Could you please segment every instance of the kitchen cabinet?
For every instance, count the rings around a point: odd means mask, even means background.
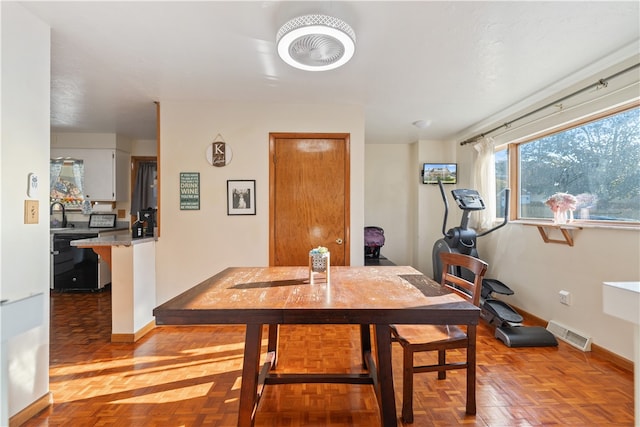
[[[51,148],[51,158],[70,158],[83,161],[84,169],[84,197],[92,201],[126,201],[129,197],[128,185],[129,171],[129,153],[114,149]]]

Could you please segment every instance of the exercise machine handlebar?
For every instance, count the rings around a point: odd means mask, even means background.
[[[445,208],[444,217],[442,228],[442,232],[443,236],[448,237],[452,237],[453,233],[448,233],[446,229],[448,214],[449,207],[446,195],[442,181],[438,178],[438,183]]]
[[[508,187],[506,190],[505,188],[504,198],[505,210],[504,215],[503,222],[493,228],[483,232],[477,235],[477,237],[481,237],[490,233],[504,226],[508,223],[509,217],[510,194],[510,190]]]

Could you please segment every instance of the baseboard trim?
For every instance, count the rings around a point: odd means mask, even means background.
[[[45,393],[45,395],[38,399],[21,411],[19,412],[9,419],[9,427],[18,427],[26,423],[30,419],[53,404],[53,396],[51,392]]]
[[[593,355],[610,362],[614,365],[623,370],[633,373],[634,371],[634,362],[618,355],[596,344],[592,343],[591,346],[591,352]]]
[[[154,329],[156,325],[154,319],[146,325],[135,333],[133,334],[111,334],[111,342],[118,343],[132,343],[137,341],[144,336],[149,332]]]
[[[634,362],[593,343],[591,345],[591,355],[607,361],[619,368],[629,372],[634,372]],[[535,326],[541,326],[545,327],[549,322],[525,311],[518,307],[511,305],[515,310],[522,315],[526,323]]]

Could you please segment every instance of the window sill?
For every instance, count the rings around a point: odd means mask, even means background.
[[[573,222],[565,224],[554,224],[549,220],[519,219],[519,220],[508,221],[514,224],[531,225],[535,226],[556,227],[576,228],[581,229],[585,228],[600,229],[608,229],[631,230],[640,231],[640,223],[634,223],[614,222],[610,223],[578,220],[574,220]]]
[[[574,246],[573,231],[586,228],[599,229],[607,229],[630,230],[640,231],[640,224],[624,224],[620,223],[610,224],[603,224],[579,220],[564,224],[555,224],[551,221],[535,220],[515,220],[509,222],[516,224],[520,224],[530,226],[536,226],[542,238],[545,243],[554,243],[565,244],[570,246]],[[554,230],[560,230],[561,238],[550,238],[550,233]]]

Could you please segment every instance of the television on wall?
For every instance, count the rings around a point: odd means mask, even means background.
[[[424,163],[422,171],[423,184],[437,184],[439,180],[444,184],[457,184],[457,163]]]

